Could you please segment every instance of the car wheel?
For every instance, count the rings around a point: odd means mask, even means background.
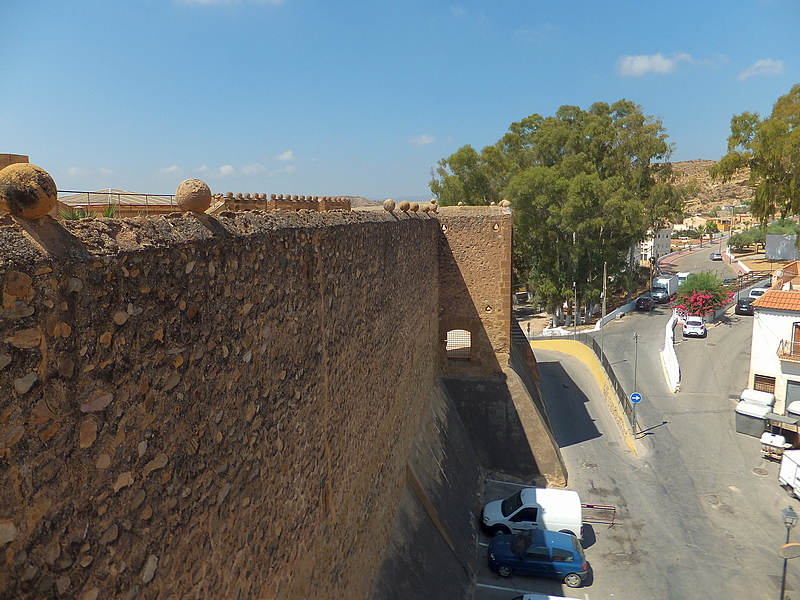
[[[564,529],[565,530],[560,530],[560,533],[568,534],[574,537],[577,537],[575,533],[573,531]]]
[[[564,577],[564,582],[568,587],[575,588],[582,586],[582,578],[576,573],[569,573]]]
[[[510,577],[513,573],[513,569],[508,565],[503,564],[499,565],[497,571],[500,576],[506,578]]]
[[[501,525],[497,525],[493,527],[492,526],[491,532],[493,536],[502,535],[511,533],[509,529],[506,527]]]

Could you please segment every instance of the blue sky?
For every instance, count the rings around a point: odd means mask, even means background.
[[[213,191],[314,195],[359,195],[374,199],[429,195],[430,172],[437,162],[467,143],[478,149],[498,141],[510,124],[536,112],[547,117],[566,104],[588,108],[593,102],[629,99],[662,120],[675,149],[671,160],[718,159],[724,154],[731,116],[747,110],[768,115],[774,102],[800,80],[800,2],[793,0],[672,1],[661,3],[621,0],[609,2],[511,0],[443,2],[436,0],[68,0],[3,0],[0,16],[0,152],[24,154],[52,174],[60,190],[122,189],[142,193],[173,193],[182,180],[194,177],[205,180]]]

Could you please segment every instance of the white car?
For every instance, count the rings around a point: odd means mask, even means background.
[[[749,295],[750,298],[754,299],[758,298],[770,289],[771,288],[763,287],[755,287],[750,290]]]
[[[707,333],[706,325],[702,317],[692,315],[685,318],[683,326],[683,337],[706,337]]]

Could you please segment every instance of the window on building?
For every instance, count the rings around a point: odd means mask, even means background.
[[[754,376],[754,380],[753,389],[760,391],[768,392],[774,394],[775,392],[775,387],[776,379],[777,378],[758,374]]]
[[[797,323],[793,323],[793,335],[791,349],[790,353],[792,356],[796,356],[800,355],[800,322],[795,322]]]
[[[789,380],[787,383],[785,403],[787,407],[794,401],[800,401],[800,381]]]
[[[456,329],[447,332],[446,351],[448,360],[461,361],[469,361],[471,357],[471,334],[468,330]]]

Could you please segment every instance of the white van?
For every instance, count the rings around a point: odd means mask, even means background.
[[[483,509],[482,524],[496,534],[517,532],[532,529],[543,529],[571,534],[582,540],[583,533],[582,504],[576,491],[547,488],[524,488],[506,499],[488,502]]]
[[[750,290],[749,295],[750,299],[757,299],[771,288],[765,287],[755,287]]]

